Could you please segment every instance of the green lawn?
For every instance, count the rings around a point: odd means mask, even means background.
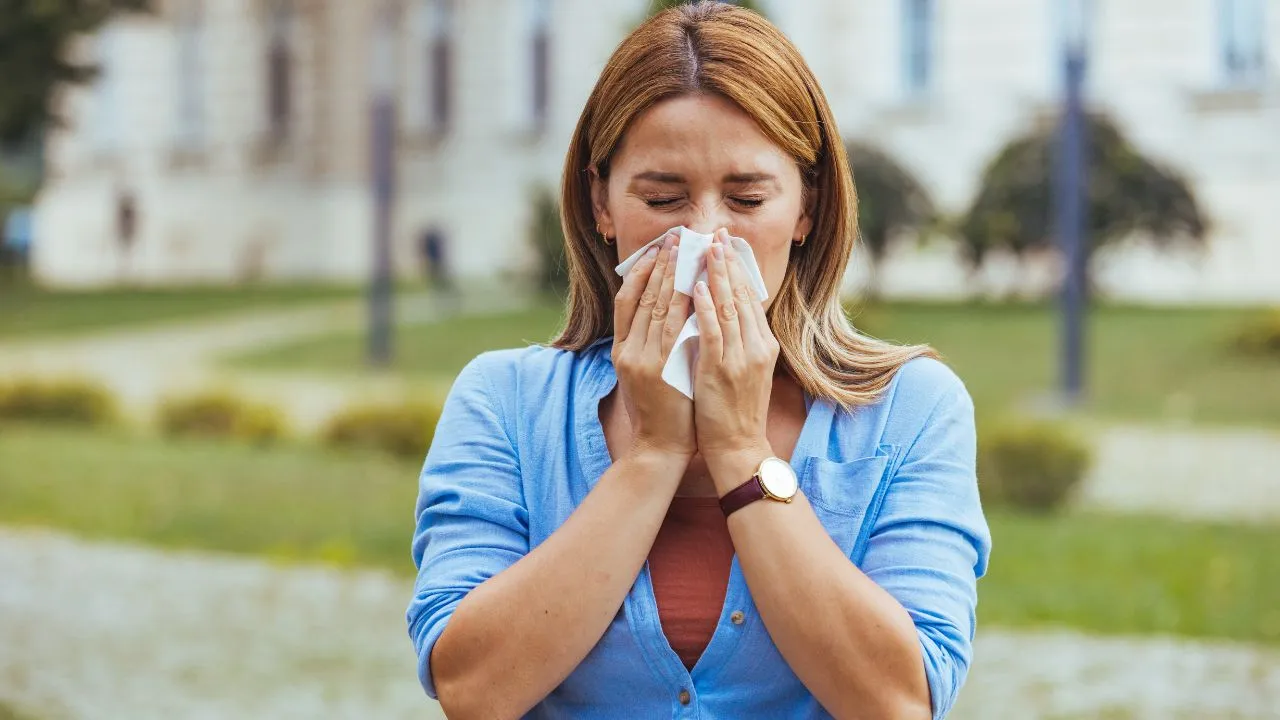
[[[47,291],[23,281],[0,281],[0,341],[105,328],[145,322],[184,319],[259,308],[278,308],[331,299],[357,297],[362,290],[354,286],[307,284],[297,285],[251,285],[227,288],[213,287],[84,291]]]
[[[1090,412],[1105,418],[1129,420],[1173,419],[1216,424],[1280,424],[1280,361],[1237,356],[1228,350],[1230,338],[1255,311],[1212,309],[1148,309],[1104,306],[1093,313],[1089,330],[1088,380]],[[854,321],[872,335],[903,342],[926,342],[938,348],[966,382],[982,415],[996,415],[1043,398],[1055,382],[1057,359],[1057,314],[1048,306],[1008,304],[888,304],[856,314]],[[400,328],[397,367],[408,376],[452,377],[473,355],[486,350],[549,340],[560,323],[560,307],[538,306],[518,313]],[[346,333],[267,350],[232,360],[237,365],[264,369],[360,372],[363,361],[363,338]]]
[[[344,455],[301,446],[266,449],[202,442],[172,443],[141,437],[13,426],[0,428],[0,523],[56,526],[91,537],[119,538],[163,545],[259,554],[275,557],[383,567],[402,574],[412,573],[409,551],[418,464],[368,455]],[[1078,513],[1049,519],[994,511],[990,516],[995,543],[991,573],[981,584],[980,620],[985,624],[1015,626],[1065,626],[1107,633],[1164,633],[1280,643],[1280,528],[1189,523],[1153,518]]]
[[[1,702],[0,703],[0,720],[28,720],[28,716],[19,713],[9,706]]]
[[[561,323],[562,309],[558,306],[536,305],[524,311],[468,317],[457,317],[433,323],[400,327],[395,340],[395,367],[413,378],[436,380],[442,378],[451,379],[468,361],[486,350],[521,346],[549,341]],[[299,369],[345,373],[361,372],[366,368],[364,336],[356,333],[341,333],[286,345],[231,359],[233,365],[250,368],[288,371]]]

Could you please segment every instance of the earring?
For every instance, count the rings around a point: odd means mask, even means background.
[[[601,237],[605,245],[612,245],[613,241],[602,231],[600,223],[597,223],[596,228],[597,232]]]
[[[807,240],[807,234],[801,237],[798,241],[793,241],[793,244],[797,247],[803,247]]]

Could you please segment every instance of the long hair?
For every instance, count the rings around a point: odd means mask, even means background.
[[[898,346],[858,334],[840,304],[839,288],[858,237],[856,190],[832,111],[814,75],[792,43],[778,29],[756,13],[721,2],[702,0],[657,13],[622,41],[603,70],[578,121],[565,162],[561,204],[570,283],[567,323],[552,345],[575,352],[613,333],[613,299],[622,282],[612,270],[618,261],[615,246],[605,244],[594,230],[590,169],[607,179],[610,160],[632,120],[659,101],[684,95],[707,93],[726,97],[752,116],[766,137],[795,159],[803,177],[806,195],[814,200],[814,226],[804,246],[794,248],[780,289],[769,310],[769,320],[787,370],[808,394],[829,399],[847,409],[875,401],[901,366],[914,357],[935,355],[928,346]]]

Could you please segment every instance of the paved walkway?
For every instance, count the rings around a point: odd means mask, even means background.
[[[58,533],[0,530],[0,700],[44,720],[161,720],[415,718],[442,717],[416,684],[416,662],[404,628],[403,612],[411,591],[409,582],[380,572],[278,567],[259,560],[193,553],[171,553],[123,545],[84,542]],[[1019,633],[984,629],[979,636],[974,667],[953,720],[1031,720],[1038,718],[1280,719],[1280,652],[1237,645],[1145,638],[1098,638],[1069,633]]]
[[[296,431],[309,434],[349,402],[401,398],[414,391],[395,375],[338,377],[300,373],[259,373],[218,368],[217,357],[363,326],[366,308],[361,301],[343,301],[309,308],[255,313],[216,320],[174,323],[76,338],[0,345],[0,375],[77,375],[102,380],[120,396],[127,412],[137,419],[147,421],[155,405],[164,395],[220,387],[229,388],[284,409]],[[1080,493],[1079,502],[1088,507],[1206,519],[1280,522],[1280,430],[1220,429],[1101,425],[1094,433],[1096,462]],[[404,323],[428,322],[454,312],[477,313],[500,311],[528,303],[526,295],[489,287],[468,294],[457,306],[445,307],[426,294],[402,299],[396,315]]]
[[[367,308],[361,301],[347,300],[298,309],[248,312],[216,319],[170,322],[67,338],[0,344],[0,376],[83,377],[103,382],[117,394],[127,415],[145,423],[159,400],[170,394],[229,388],[282,408],[299,431],[308,432],[327,420],[337,409],[354,400],[403,397],[404,385],[393,377],[368,376],[340,378],[293,373],[256,373],[218,368],[217,359],[238,352],[294,342],[331,333],[354,331],[364,326]],[[479,291],[470,294],[450,305],[427,293],[399,299],[395,315],[399,322],[409,324],[429,322],[457,312],[484,313],[504,310],[528,302],[523,293]]]
[[[1280,522],[1280,431],[1261,429],[1168,428],[1136,426],[1108,426],[1096,435],[1095,468],[1083,486],[1080,501],[1087,506],[1123,511],[1140,512],[1188,518]]]

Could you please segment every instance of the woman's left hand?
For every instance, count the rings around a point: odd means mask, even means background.
[[[727,230],[719,230],[707,258],[708,282],[695,286],[694,303],[700,330],[700,346],[694,381],[694,404],[696,435],[699,449],[718,486],[722,485],[719,469],[739,475],[742,467],[753,466],[772,454],[766,433],[768,410],[779,346],[769,327],[762,298],[756,297],[737,253],[730,244]]]

